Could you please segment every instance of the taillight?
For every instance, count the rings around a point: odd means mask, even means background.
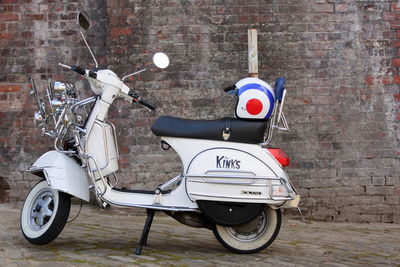
[[[281,149],[279,148],[268,148],[268,150],[280,164],[284,167],[288,166],[290,164],[290,160],[286,153]]]

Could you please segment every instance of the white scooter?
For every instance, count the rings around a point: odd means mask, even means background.
[[[151,191],[119,189],[117,176],[119,155],[114,125],[107,121],[107,113],[114,100],[119,97],[131,102],[137,102],[153,110],[154,105],[142,99],[138,94],[127,87],[124,82],[126,78],[144,70],[126,76],[121,79],[109,69],[98,70],[96,58],[87,46],[97,66],[94,70],[60,64],[63,68],[77,72],[87,79],[95,96],[78,101],[73,85],[56,81],[47,88],[48,105],[39,96],[38,91],[32,79],[32,94],[37,98],[39,110],[35,114],[35,123],[43,129],[43,133],[54,138],[55,149],[42,155],[27,171],[44,179],[32,188],[25,201],[21,215],[21,227],[24,237],[31,243],[40,245],[49,243],[57,237],[65,225],[69,215],[72,196],[89,202],[89,192],[93,192],[96,198],[104,208],[108,204],[119,207],[141,207],[147,209],[148,216],[135,254],[139,254],[146,243],[155,211],[162,211],[183,224],[210,229],[221,244],[237,253],[255,253],[269,246],[277,236],[281,223],[281,209],[297,207],[300,199],[282,167],[289,165],[289,159],[281,149],[267,148],[274,128],[287,129],[287,124],[282,109],[286,92],[283,78],[277,79],[274,90],[265,82],[256,78],[244,78],[225,91],[238,96],[236,118],[227,118],[215,120],[190,120],[171,117],[160,117],[152,127],[152,132],[161,138],[161,148],[166,149],[173,148],[181,157],[184,172]],[[164,53],[156,53],[153,58],[154,65],[162,69],[169,65],[169,58]],[[84,30],[90,28],[90,19],[86,12],[80,12],[77,17]],[[266,140],[263,136],[268,132]],[[49,130],[51,123],[54,128]]]

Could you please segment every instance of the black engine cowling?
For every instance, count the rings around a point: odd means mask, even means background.
[[[257,203],[248,203],[226,202],[213,201],[199,200],[197,203],[203,215],[212,223],[217,224],[223,226],[236,226],[244,224],[251,221],[258,215],[259,215],[262,209],[265,204]]]

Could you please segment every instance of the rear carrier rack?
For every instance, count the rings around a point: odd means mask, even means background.
[[[233,201],[241,199],[253,199],[257,201],[270,200],[279,201],[294,200],[296,193],[294,189],[283,177],[269,176],[256,176],[252,171],[234,171],[211,170],[204,174],[188,174],[184,175],[187,179],[187,187],[189,195],[195,200],[215,198],[221,198],[226,200],[224,201]],[[207,190],[203,190],[201,184],[206,185]],[[210,190],[209,183],[214,185],[213,190]]]

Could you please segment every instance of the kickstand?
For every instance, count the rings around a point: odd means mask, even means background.
[[[155,210],[153,209],[147,209],[147,216],[143,231],[138,245],[135,251],[135,255],[141,255],[142,247],[146,245],[148,236],[152,223],[155,214]]]

